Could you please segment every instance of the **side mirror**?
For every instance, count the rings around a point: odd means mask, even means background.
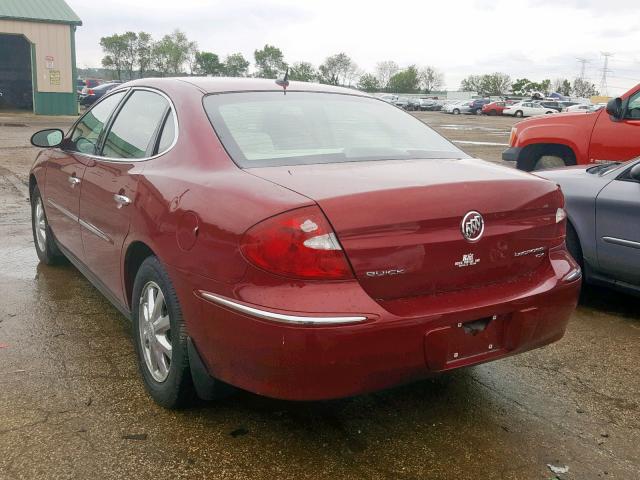
[[[623,116],[622,99],[618,97],[608,101],[606,108],[607,113],[612,117],[616,119],[621,119]]]
[[[31,144],[37,147],[43,148],[47,148],[56,147],[60,146],[64,138],[64,134],[62,130],[58,129],[47,129],[39,131],[32,135],[31,140]]]
[[[637,163],[637,164],[633,166],[629,172],[629,175],[633,180],[640,181],[640,163]]]

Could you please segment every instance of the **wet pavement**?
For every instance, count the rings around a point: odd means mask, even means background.
[[[172,413],[157,406],[148,397],[139,378],[127,321],[71,266],[49,267],[38,264],[31,235],[26,180],[36,150],[27,146],[30,133],[46,126],[68,126],[70,119],[0,116],[0,479],[256,478],[329,479],[547,479],[556,477],[546,464],[570,469],[558,479],[640,479],[640,312],[637,299],[602,289],[588,288],[563,340],[543,349],[414,384],[365,396],[329,402],[298,403],[270,400],[244,392],[219,403],[200,403],[187,410]],[[417,115],[453,140],[505,143],[513,120],[454,116],[427,112]],[[468,152],[496,161],[503,146],[461,144]],[[502,129],[505,139],[489,128]],[[453,129],[452,124],[471,128]]]

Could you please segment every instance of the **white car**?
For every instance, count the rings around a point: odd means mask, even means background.
[[[442,108],[442,112],[455,114],[468,113],[470,112],[470,107],[473,102],[472,100],[463,100],[447,104]]]
[[[539,104],[531,102],[520,102],[513,105],[509,106],[503,110],[503,115],[508,115],[518,117],[527,117],[545,114],[552,114],[559,113],[553,109],[547,108]]]
[[[592,104],[582,104],[570,106],[564,109],[563,112],[580,113],[589,113],[597,111],[606,106],[606,103],[599,103],[594,105]]]

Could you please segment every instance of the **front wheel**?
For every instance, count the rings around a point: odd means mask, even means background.
[[[167,272],[156,257],[150,256],[142,263],[135,277],[132,301],[133,335],[139,366],[147,391],[156,402],[166,408],[173,409],[185,406],[195,397],[188,360],[187,335],[178,298]]]
[[[565,160],[561,157],[556,156],[552,155],[544,155],[539,157],[534,166],[534,170],[543,170],[561,168],[567,166]]]
[[[460,110],[458,109],[454,109],[452,113],[455,115],[459,115],[460,114]]]
[[[37,255],[40,261],[48,265],[60,264],[65,258],[59,249],[57,245],[47,219],[42,198],[38,186],[34,186],[31,196],[32,232]]]
[[[515,112],[515,117],[517,117],[522,118],[523,116],[523,111],[518,110],[518,111]]]

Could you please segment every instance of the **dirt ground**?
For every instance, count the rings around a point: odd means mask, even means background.
[[[128,323],[71,265],[53,268],[38,264],[31,233],[26,175],[37,151],[27,145],[31,133],[46,126],[67,127],[73,119],[0,114],[0,479],[136,479],[141,478],[236,479],[508,479],[519,480],[556,478],[546,464],[570,468],[560,479],[640,479],[640,312],[637,299],[602,289],[587,289],[565,336],[559,343],[519,356],[460,371],[431,380],[373,394],[330,402],[297,403],[272,400],[244,393],[218,403],[201,403],[185,411],[169,412],[155,405],[147,396],[137,372]],[[427,112],[415,114],[472,154],[497,162],[507,142],[512,119],[463,116]]]

